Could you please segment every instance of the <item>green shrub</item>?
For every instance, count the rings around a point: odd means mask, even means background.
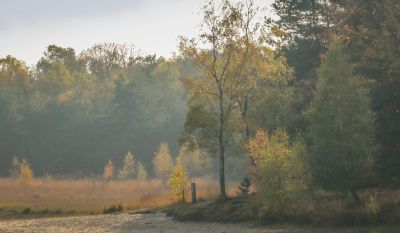
[[[55,214],[62,214],[64,212],[60,209],[57,209],[55,212]]]
[[[25,214],[30,214],[31,212],[31,208],[29,207],[26,208],[20,213]]]
[[[248,195],[250,191],[251,182],[249,178],[245,178],[244,177],[243,182],[240,183],[240,186],[238,186],[239,191],[237,191],[237,194],[246,195]]]

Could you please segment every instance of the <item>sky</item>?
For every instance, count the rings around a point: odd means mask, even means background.
[[[97,43],[109,42],[122,43],[130,43],[146,54],[154,54],[170,58],[173,52],[177,52],[177,39],[179,35],[191,38],[198,35],[197,25],[202,21],[199,14],[201,4],[205,0],[65,0],[0,0],[1,5],[0,12],[0,59],[10,55],[25,62],[28,66],[36,64],[42,56],[47,46],[54,44],[65,48],[70,47],[74,48],[77,54]],[[269,7],[274,0],[253,0],[259,7]]]

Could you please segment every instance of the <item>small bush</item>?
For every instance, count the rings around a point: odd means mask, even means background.
[[[144,167],[141,163],[142,162],[138,162],[137,165],[137,179],[140,181],[145,181],[147,179],[147,175],[148,175]]]
[[[53,180],[52,179],[52,174],[50,173],[45,173],[43,174],[44,180],[49,181]]]
[[[25,184],[32,184],[33,182],[33,171],[30,167],[27,160],[25,159],[22,160],[22,163],[19,163],[18,158],[14,156],[13,161],[13,169],[10,170],[12,180],[13,179],[18,179],[21,181]]]
[[[29,207],[26,208],[20,213],[25,214],[30,214],[31,212],[31,208]]]
[[[13,158],[13,167],[10,171],[11,177],[13,180],[17,180],[20,176],[20,164],[17,157],[15,155]]]
[[[370,195],[368,200],[365,205],[365,207],[363,213],[367,219],[371,224],[373,224],[377,223],[379,211],[380,211],[380,206],[378,202],[377,197],[376,195]]]
[[[104,172],[103,176],[104,178],[107,182],[111,180],[110,179],[114,176],[114,167],[110,159],[108,163],[104,168]]]
[[[40,212],[43,214],[48,214],[48,209],[44,209]]]
[[[103,211],[103,214],[108,214],[112,213],[121,212],[123,211],[123,206],[124,205],[120,204],[117,206],[114,205],[107,209],[106,207]]]
[[[33,171],[34,170],[30,169],[30,165],[29,165],[27,160],[25,159],[24,158],[21,164],[20,162],[20,175],[19,179],[25,184],[32,184],[33,182]]]
[[[118,178],[119,179],[125,179],[132,178],[135,172],[134,166],[135,160],[134,161],[133,156],[130,151],[124,158],[124,164],[123,169],[119,171]]]
[[[237,191],[237,194],[246,195],[248,195],[250,191],[251,182],[249,178],[245,178],[244,177],[243,182],[240,183],[240,186],[238,186],[239,191]]]
[[[189,182],[186,171],[185,167],[183,167],[180,163],[178,159],[175,168],[174,166],[174,171],[170,178],[169,185],[171,187],[174,197],[179,201],[185,202],[185,195],[189,190]]]
[[[62,214],[64,212],[60,209],[57,209],[55,212],[55,214]]]

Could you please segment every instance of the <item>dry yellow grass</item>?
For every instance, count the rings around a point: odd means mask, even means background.
[[[14,209],[18,214],[25,208],[30,207],[34,212],[39,213],[46,209],[50,213],[54,212],[58,210],[64,213],[84,214],[95,213],[93,214],[102,213],[103,209],[115,205],[121,204],[128,210],[138,209],[168,205],[173,203],[171,192],[169,188],[163,186],[160,180],[139,181],[135,180],[106,182],[93,180],[55,180],[47,181],[39,179],[35,179],[32,185],[27,185],[20,182],[7,179],[0,179],[0,207],[3,213]],[[212,180],[196,179],[197,199],[209,200],[217,197],[219,193],[219,186],[217,181]],[[232,183],[232,187],[227,186],[227,191],[228,195],[232,196],[236,195],[236,183]],[[190,200],[189,194],[186,200]]]

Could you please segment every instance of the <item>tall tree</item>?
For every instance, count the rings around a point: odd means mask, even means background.
[[[373,140],[373,117],[365,81],[360,77],[352,75],[352,67],[349,63],[345,55],[341,52],[338,42],[331,44],[331,45],[326,57],[318,71],[318,80],[316,88],[315,97],[311,104],[309,115],[310,125],[309,131],[313,144],[310,165],[312,174],[318,184],[323,188],[327,190],[342,191],[350,191],[356,201],[360,201],[357,195],[356,191],[369,177],[372,162]]]
[[[28,93],[30,90],[32,81],[30,76],[29,71],[24,62],[21,61],[9,55],[5,58],[0,59],[0,84],[3,88],[7,86],[14,89],[14,90],[19,92],[23,96],[27,97]]]
[[[257,86],[258,80],[263,79],[275,83],[279,83],[281,79],[286,79],[288,75],[276,75],[278,74],[291,74],[283,59],[275,60],[275,53],[266,45],[265,28],[257,18],[260,11],[254,4],[252,0],[236,3],[226,0],[220,2],[212,1],[206,2],[202,9],[203,15],[203,21],[201,25],[201,33],[197,39],[180,38],[180,49],[182,54],[191,59],[202,75],[185,78],[183,82],[189,89],[189,108],[184,125],[186,133],[195,135],[200,147],[206,147],[211,154],[218,155],[220,162],[220,181],[221,199],[226,198],[225,183],[225,156],[232,145],[238,144],[244,146],[243,139],[247,139],[249,135],[249,125],[247,119],[247,113],[249,106],[257,101],[253,98],[254,90]],[[245,132],[244,138],[240,136],[240,132]]]
[[[60,62],[64,64],[71,74],[75,71],[82,72],[85,68],[85,64],[83,60],[77,58],[74,49],[70,47],[66,48],[63,48],[59,46],[55,45],[49,45],[43,55],[44,55],[37,64],[36,67],[40,70],[44,72],[47,72],[52,67],[55,62]]]
[[[321,55],[326,53],[332,26],[332,15],[336,10],[335,1],[327,0],[275,0],[272,6],[272,12],[279,17],[265,20],[271,32],[271,41],[275,41],[276,46],[280,48],[280,53],[287,58],[287,62],[289,66],[294,68],[295,81],[291,83],[296,98],[293,107],[297,113],[296,120],[296,128],[303,130],[307,129],[307,123],[300,113],[308,107],[313,97],[317,76],[316,70],[321,65]]]
[[[384,0],[380,1],[370,0],[342,0],[342,13],[337,15],[338,21],[337,30],[341,35],[351,62],[355,64],[355,69],[357,73],[373,81],[371,91],[372,105],[373,109],[376,113],[376,123],[377,127],[376,138],[381,147],[381,153],[375,162],[382,180],[389,181],[393,178],[400,178],[400,172],[400,125],[400,58],[400,32],[400,2],[392,0]]]

